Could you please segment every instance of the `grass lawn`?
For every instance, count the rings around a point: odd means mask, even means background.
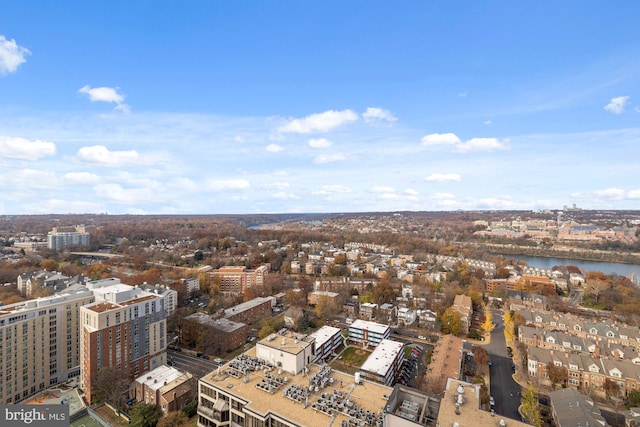
[[[352,374],[359,370],[360,367],[365,361],[371,353],[370,351],[355,347],[347,347],[342,353],[340,358],[335,360],[332,364],[333,368],[346,373]]]

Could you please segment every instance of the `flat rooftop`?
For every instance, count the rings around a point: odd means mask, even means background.
[[[275,368],[261,367],[247,372],[246,376],[236,368],[243,357],[246,362],[257,361],[254,347],[244,354],[216,370],[202,377],[200,381],[219,388],[222,392],[236,396],[240,399],[248,402],[245,408],[260,414],[275,413],[299,425],[318,426],[341,426],[343,420],[349,422],[349,411],[357,415],[376,417],[382,417],[385,406],[392,389],[383,385],[363,380],[358,386],[354,381],[354,376],[332,370],[326,365],[308,364],[309,371],[292,376],[287,372],[282,372]],[[319,386],[317,392],[315,386],[304,398],[304,392],[320,377],[327,379],[324,387]],[[329,409],[330,405],[335,405],[335,409]]]
[[[360,368],[363,371],[371,372],[384,377],[391,367],[400,352],[402,352],[404,345],[403,343],[386,339],[383,339]]]
[[[486,411],[480,409],[480,397],[479,385],[472,384],[451,378],[449,378],[446,383],[445,394],[441,401],[437,421],[439,426],[450,426],[454,425],[465,426],[499,426],[500,421],[504,420],[509,427],[522,427],[529,425],[525,423],[498,415],[493,416],[490,412]],[[461,394],[463,401],[459,406],[459,414],[456,414],[456,402],[458,399],[458,394]]]
[[[119,305],[113,304],[109,302],[100,302],[98,303],[93,303],[95,304],[85,306],[86,309],[99,313],[105,312],[113,309],[120,308],[121,308]]]
[[[321,327],[321,328],[310,334],[310,336],[315,338],[316,342],[316,348],[321,346],[337,334],[341,333],[341,329],[334,327],[325,325]]]
[[[297,354],[301,352],[313,342],[314,338],[313,336],[307,336],[289,331],[283,332],[285,333],[272,334],[265,338],[259,341],[256,345],[258,347],[262,346],[272,348],[284,352],[292,354]]]
[[[374,333],[383,334],[389,329],[390,329],[388,325],[382,324],[376,322],[368,321],[360,319],[356,319],[349,327],[351,329],[358,329],[367,330]]]

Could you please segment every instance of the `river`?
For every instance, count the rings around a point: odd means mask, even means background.
[[[592,271],[599,271],[606,274],[615,273],[619,275],[628,277],[637,282],[640,277],[640,265],[596,261],[578,260],[563,258],[557,258],[539,257],[519,255],[505,255],[505,257],[510,257],[519,260],[524,260],[530,266],[549,269],[554,266],[563,265],[570,265],[575,266],[581,269],[585,272]]]

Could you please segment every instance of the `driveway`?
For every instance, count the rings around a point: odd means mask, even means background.
[[[491,341],[483,347],[488,351],[492,364],[490,368],[490,394],[495,398],[495,412],[499,415],[518,420],[522,419],[517,410],[520,404],[520,398],[521,388],[519,384],[512,379],[512,361],[508,354],[504,334],[504,323],[501,311],[492,310],[493,321],[497,325],[491,333]]]

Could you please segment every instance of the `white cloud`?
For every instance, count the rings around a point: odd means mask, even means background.
[[[333,143],[329,140],[325,138],[314,138],[316,139],[311,139],[308,141],[308,145],[314,148],[326,148],[330,147]]]
[[[56,152],[56,145],[52,142],[37,140],[28,140],[23,138],[15,137],[0,136],[0,157],[14,158],[28,160],[36,160],[43,157],[54,155]]]
[[[104,184],[99,184],[93,187],[95,194],[100,198],[124,204],[134,205],[143,202],[156,202],[162,200],[161,192],[157,189],[157,183],[151,187],[123,188],[120,184],[112,183],[106,183]]]
[[[615,188],[608,188],[606,189],[598,190],[591,192],[584,193],[578,192],[570,194],[572,197],[584,199],[600,199],[617,200],[621,200],[625,198],[625,191],[621,189]]]
[[[445,174],[439,173],[435,173],[430,175],[426,178],[426,181],[433,182],[451,182],[449,181],[459,182],[461,181],[461,177],[459,174],[455,173],[449,173]]]
[[[611,99],[610,103],[605,106],[604,109],[615,114],[620,114],[624,112],[625,107],[627,103],[631,96],[621,96],[617,97]]]
[[[380,121],[384,121],[393,122],[397,120],[390,111],[383,109],[375,107],[368,107],[366,111],[362,115],[363,119],[368,123]]]
[[[490,125],[492,124],[492,120],[486,120],[482,123],[486,125]]]
[[[501,150],[509,148],[506,143],[496,138],[473,138],[463,143],[457,145],[455,151],[462,153],[482,151],[487,151],[491,152],[495,150]]]
[[[462,92],[458,93],[458,96],[464,98],[465,96],[466,98],[468,94],[465,90],[465,92]]]
[[[326,186],[322,186],[321,190],[313,192],[312,191],[312,195],[328,195],[339,194],[350,193],[352,190],[348,187],[341,185],[324,185]]]
[[[640,107],[635,107],[634,110],[635,112],[640,113]]]
[[[358,120],[358,115],[350,109],[341,111],[330,110],[322,113],[313,114],[301,119],[294,119],[276,129],[281,133],[301,133],[301,134],[317,132],[327,132],[335,128],[354,121]]]
[[[423,146],[432,147],[443,145],[451,145],[460,144],[461,140],[453,133],[435,133],[424,136],[421,140]]]
[[[277,199],[289,199],[293,200],[298,199],[300,198],[296,195],[292,193],[280,192],[273,194],[273,197]]]
[[[429,197],[432,199],[437,200],[448,200],[455,199],[455,195],[448,193],[435,193]]]
[[[277,144],[269,144],[266,148],[267,151],[272,153],[284,151],[284,147],[281,146]]]
[[[369,189],[369,192],[378,193],[391,193],[395,191],[396,190],[392,187],[384,186],[374,186]]]
[[[250,188],[250,182],[244,179],[231,179],[229,180],[209,180],[205,182],[205,189],[209,191],[220,191],[241,190],[245,190]]]
[[[518,204],[509,199],[489,198],[482,198],[484,199],[479,199],[476,203],[477,208],[486,209],[498,209],[502,210],[509,209],[514,209],[518,207]]]
[[[416,196],[420,193],[419,192],[411,188],[409,188],[404,191],[405,194],[410,195]]]
[[[639,199],[640,197],[640,189],[635,189],[637,190],[630,190],[627,194],[627,198],[632,199]]]
[[[273,174],[275,176],[288,176],[289,174],[288,172],[283,170],[278,170],[280,171],[274,171]]]
[[[325,154],[319,155],[314,159],[314,163],[319,164],[323,164],[337,161],[341,161],[346,160],[347,156],[341,153],[335,153],[333,154]]]
[[[97,175],[92,173],[86,172],[69,172],[64,175],[63,179],[66,183],[76,185],[92,185],[100,182],[101,178]]]
[[[623,199],[625,195],[625,191],[621,189],[615,188],[607,188],[609,189],[598,190],[593,193],[595,197],[599,198],[614,199],[618,200]]]
[[[0,75],[5,75],[16,72],[19,66],[26,61],[25,57],[31,54],[30,50],[18,45],[14,39],[7,40],[4,35],[0,35]]]
[[[265,188],[270,188],[283,190],[284,189],[289,188],[290,184],[287,182],[279,182],[275,183],[266,183],[262,185]]]
[[[16,183],[25,183],[27,187],[32,188],[50,189],[56,187],[56,177],[54,173],[46,170],[26,169],[15,171],[11,174]]]
[[[147,163],[136,150],[120,151],[111,151],[104,146],[98,145],[99,146],[81,147],[76,156],[80,161],[107,166],[120,166],[130,164],[142,164]]]
[[[78,90],[79,93],[86,94],[92,102],[100,102],[115,103],[116,105],[114,109],[126,113],[130,113],[130,106],[124,103],[125,96],[119,93],[119,88],[101,87],[92,88],[91,86],[86,85]]]

